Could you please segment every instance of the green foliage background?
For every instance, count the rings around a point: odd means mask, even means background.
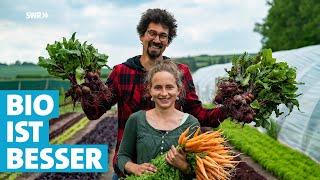
[[[311,45],[320,44],[320,0],[270,0],[266,2],[270,7],[267,17],[263,19],[263,23],[256,23],[254,31],[260,33],[263,37],[262,41],[263,48],[270,48],[274,51],[293,49]]]

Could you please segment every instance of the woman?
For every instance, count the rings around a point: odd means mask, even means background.
[[[169,60],[161,60],[148,73],[146,77],[147,91],[151,97],[151,99],[155,104],[155,108],[146,111],[142,110],[135,113],[130,116],[126,124],[122,141],[120,147],[117,160],[117,164],[122,173],[140,175],[144,173],[153,173],[157,171],[156,167],[149,163],[151,159],[155,158],[158,154],[162,154],[167,152],[166,157],[166,161],[173,166],[179,169],[187,175],[190,171],[190,166],[187,162],[185,153],[177,150],[174,146],[176,146],[180,134],[187,128],[191,126],[199,126],[199,123],[196,118],[191,115],[180,111],[175,108],[175,103],[183,94],[183,90],[181,78],[181,74],[175,64]]]

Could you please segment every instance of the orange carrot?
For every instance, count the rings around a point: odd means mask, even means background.
[[[221,159],[225,159],[225,157],[215,152],[207,152],[210,157],[216,157]]]
[[[206,132],[201,134],[188,140],[188,142],[196,141],[203,138],[204,137],[211,132],[208,131]]]
[[[200,140],[191,142],[188,141],[186,142],[185,147],[188,148],[192,149],[192,147],[196,147],[202,144],[203,142]]]
[[[197,132],[195,132],[193,137],[197,137],[200,133],[200,129],[201,130],[199,126],[196,131]]]
[[[229,149],[230,148],[220,145],[218,146],[212,146],[210,150],[211,151],[217,152],[218,151],[222,150],[226,150],[227,153]]]
[[[210,156],[205,156],[204,158],[208,161],[212,163],[210,164],[218,165],[218,163],[213,160]]]
[[[211,150],[213,148],[209,146],[200,146],[193,149],[194,152],[206,152]]]
[[[224,149],[222,150],[216,150],[213,152],[219,153],[217,154],[223,155],[230,152],[229,151],[229,150]]]
[[[205,140],[212,139],[220,138],[222,136],[219,134],[215,133],[211,133],[207,135],[204,137]],[[224,140],[224,139],[223,138],[223,140]]]
[[[202,174],[198,168],[196,170],[196,175],[198,175],[198,176],[197,180],[206,180],[206,179],[203,174]]]
[[[238,163],[241,161],[231,161],[227,159],[213,158],[212,158],[215,162],[220,163]]]
[[[237,164],[225,163],[224,162],[223,167],[232,168],[234,168],[236,165]]]
[[[215,163],[211,163],[211,162],[205,159],[202,159],[203,163],[206,167],[213,168],[219,168],[219,165]]]
[[[208,178],[211,180],[216,180],[215,176],[211,173],[207,172]]]
[[[227,176],[228,175],[224,174],[217,169],[207,169],[209,173],[213,174],[214,175],[219,179],[227,179]]]
[[[218,138],[214,139],[206,140],[207,139],[205,136],[204,138],[195,140],[191,139],[190,139],[186,142],[185,147],[188,148],[192,149],[191,147],[195,146],[199,147],[199,145],[202,146],[209,146],[218,145],[222,143],[223,142],[224,142],[223,138],[219,138],[218,140]]]
[[[219,145],[222,143],[220,142],[215,141],[211,140],[213,141],[206,141],[202,143],[202,146],[214,146]]]
[[[196,155],[196,162],[197,166],[202,174],[203,174],[206,179],[208,179],[208,177],[206,173],[202,159]]]
[[[183,140],[184,142],[186,138],[187,133],[188,135],[189,129],[191,127],[188,127],[180,136],[178,140],[178,144],[182,145],[183,144]]]

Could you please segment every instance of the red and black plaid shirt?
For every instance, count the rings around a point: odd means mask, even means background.
[[[135,56],[135,57],[128,59],[125,63],[117,65],[113,68],[113,70],[109,76],[107,82],[108,87],[111,89],[113,96],[111,99],[106,97],[102,92],[94,97],[94,99],[89,100],[90,104],[82,103],[83,110],[89,119],[97,119],[114,105],[117,103],[118,109],[118,134],[115,154],[117,154],[120,143],[122,139],[126,122],[130,115],[135,112],[141,110],[146,110],[154,108],[154,102],[150,101],[151,97],[148,97],[145,92],[145,83],[144,83],[146,72],[140,62],[140,56]],[[178,64],[178,67],[183,74],[183,83],[185,90],[185,97],[176,103],[176,108],[184,112],[191,114],[197,118],[202,126],[217,127],[226,117],[225,113],[220,108],[216,108],[212,110],[204,109],[196,94],[191,74],[188,66],[182,64]],[[114,162],[115,164],[115,157]]]

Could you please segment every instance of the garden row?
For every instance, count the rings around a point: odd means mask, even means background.
[[[223,134],[229,141],[233,146],[243,153],[251,157],[255,161],[260,164],[263,168],[272,174],[279,179],[286,179],[290,180],[299,179],[309,179],[307,180],[318,179],[320,176],[320,165],[307,156],[291,148],[280,143],[276,140],[267,135],[260,132],[255,128],[254,128],[249,125],[245,125],[237,124],[228,120],[221,124],[219,128],[223,130]]]

